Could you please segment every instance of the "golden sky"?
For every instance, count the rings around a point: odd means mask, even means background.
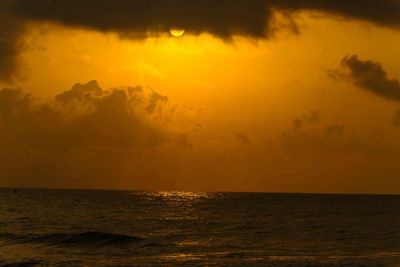
[[[0,186],[174,190],[370,193],[400,193],[399,166],[400,150],[400,63],[397,53],[400,46],[400,4],[395,0],[368,1],[362,9],[357,9],[357,1],[353,1],[354,6],[326,6],[316,1],[239,1],[235,4],[222,0],[220,6],[207,1],[196,9],[177,0],[168,1],[185,15],[176,15],[172,7],[165,16],[159,6],[150,7],[142,1],[132,1],[132,11],[153,12],[149,16],[139,13],[128,23],[126,14],[117,12],[125,2],[117,0],[114,7],[103,10],[104,1],[99,1],[95,11],[102,19],[76,15],[68,10],[79,7],[83,10],[93,4],[89,1],[73,1],[55,6],[53,13],[42,12],[52,1],[40,0],[36,7],[23,0],[8,0],[0,9],[4,22],[13,22],[16,27],[0,33],[0,78],[0,128]],[[169,28],[186,28],[182,37],[171,36]],[[214,15],[227,11],[221,19]]]

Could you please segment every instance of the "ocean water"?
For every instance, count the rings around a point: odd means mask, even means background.
[[[400,266],[400,196],[344,195],[291,194],[158,192],[45,190],[20,189],[16,193],[11,189],[0,189],[0,266]]]

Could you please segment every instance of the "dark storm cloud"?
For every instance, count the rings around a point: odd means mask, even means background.
[[[218,36],[227,37],[237,33],[261,38],[265,33],[265,27],[269,13],[266,0],[238,0],[234,1],[196,0],[116,0],[112,1],[106,0],[73,0],[65,1],[43,0],[14,0],[10,6],[11,12],[26,20],[53,21],[69,26],[83,27],[103,31],[111,31],[144,35],[150,32],[156,32],[169,31],[170,27],[183,27],[195,34],[203,32],[209,32]]]
[[[400,3],[396,0],[298,0],[187,0],[116,0],[112,1],[106,0],[9,0],[6,6],[9,12],[16,15],[25,20],[53,21],[69,26],[73,26],[96,29],[102,31],[111,31],[143,34],[168,30],[173,26],[184,27],[193,34],[204,32],[209,32],[221,37],[229,37],[234,34],[239,34],[257,37],[264,37],[267,32],[267,25],[272,16],[273,10],[288,10],[292,11],[305,10],[314,10],[352,18],[360,19],[387,26],[400,27]]]
[[[313,10],[354,19],[358,19],[368,21],[380,25],[397,28],[400,27],[400,2],[397,0],[278,0],[272,1],[275,7],[294,11],[301,10]]]
[[[208,32],[220,38],[228,39],[233,35],[239,35],[257,38],[269,37],[276,28],[273,24],[273,17],[274,11],[284,11],[292,25],[295,32],[297,28],[294,21],[289,15],[293,12],[304,10],[312,10],[343,17],[359,19],[385,26],[396,28],[400,26],[400,2],[395,0],[255,0],[114,0],[2,0],[0,4],[0,80],[11,80],[16,64],[16,56],[18,52],[18,41],[25,23],[33,21],[54,22],[70,27],[85,28],[105,32],[115,32],[133,38],[142,38],[152,34],[166,32],[172,27],[184,27],[190,34],[198,34],[204,32]]]
[[[386,71],[383,68],[380,63],[372,61],[364,61],[359,59],[357,55],[345,57],[342,61],[342,65],[350,71],[349,75],[355,86],[373,93],[376,95],[393,101],[400,102],[400,84],[398,80],[389,78]]]
[[[91,29],[103,32],[115,32],[123,36],[133,38],[143,38],[150,35],[168,32],[171,27],[183,27],[192,34],[198,34],[202,32],[208,32],[216,36],[227,39],[236,34],[260,38],[267,35],[267,22],[271,16],[271,12],[264,0],[238,0],[234,1],[196,0],[116,0],[112,1],[106,0],[26,0],[1,0],[0,5],[0,80],[10,81],[16,67],[16,60],[18,52],[18,41],[22,33],[22,26],[28,22],[33,21],[52,22],[59,23],[68,27]]]

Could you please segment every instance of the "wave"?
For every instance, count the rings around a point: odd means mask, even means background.
[[[33,243],[57,246],[89,246],[100,247],[109,246],[124,245],[128,245],[139,242],[145,240],[139,237],[126,235],[92,231],[88,232],[76,233],[56,233],[44,235],[36,236],[38,235],[19,236],[14,234],[0,234],[0,239],[11,242],[16,243]]]
[[[36,260],[32,259],[33,260],[25,260],[13,262],[9,262],[1,261],[0,259],[0,266],[5,267],[26,267],[43,266],[47,266],[47,265],[44,261],[40,260]]]

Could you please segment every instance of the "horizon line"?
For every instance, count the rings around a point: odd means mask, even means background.
[[[225,190],[227,191],[219,190],[211,190],[207,191],[203,190],[179,190],[145,189],[133,189],[111,188],[85,188],[51,187],[10,187],[8,186],[4,187],[0,186],[0,190],[48,190],[71,191],[108,191],[131,192],[174,192],[197,193],[215,193],[250,194],[276,194],[309,195],[342,195],[365,196],[400,196],[400,193],[371,193],[349,192],[304,192],[266,191],[235,191]]]

